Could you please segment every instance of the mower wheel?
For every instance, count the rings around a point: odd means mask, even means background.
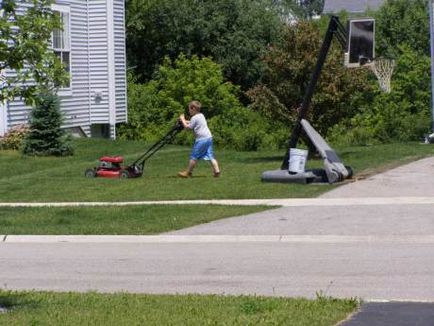
[[[120,178],[125,179],[130,177],[129,174],[130,173],[126,170],[123,170],[120,174]]]
[[[352,178],[354,173],[352,168],[349,166],[345,166],[346,170],[347,168],[348,174],[349,172],[348,178]]]
[[[93,178],[96,177],[96,170],[94,169],[87,169],[85,172],[85,177],[89,178]]]

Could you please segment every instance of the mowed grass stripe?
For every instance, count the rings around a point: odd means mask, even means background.
[[[145,206],[109,207],[84,207],[62,208],[0,208],[0,229],[2,234],[13,235],[150,235],[184,228],[228,217],[248,214],[272,208],[264,206],[234,206],[212,205],[143,205]]]

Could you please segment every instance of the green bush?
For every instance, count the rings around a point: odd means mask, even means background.
[[[209,58],[200,59],[196,57],[189,59],[182,55],[173,63],[168,58],[159,69],[153,80],[145,84],[138,84],[130,75],[128,88],[129,104],[129,122],[119,127],[119,137],[125,139],[140,139],[154,142],[169,130],[181,113],[185,113],[188,103],[192,100],[199,100],[203,105],[202,111],[208,120],[216,145],[243,150],[254,150],[266,146],[272,146],[276,136],[272,135],[273,127],[266,122],[263,122],[258,113],[242,106],[237,97],[240,89],[230,83],[224,83],[221,66],[215,63]],[[190,144],[192,140],[192,133],[182,132],[176,138],[176,142],[180,144]]]
[[[63,119],[60,109],[59,99],[56,95],[50,94],[44,94],[39,97],[38,102],[31,112],[30,129],[25,138],[22,149],[23,154],[27,155],[40,156],[54,155],[55,156],[65,156],[73,154],[73,149],[70,143],[70,138],[61,127]]]
[[[121,125],[118,130],[118,136],[122,139],[134,139],[155,140],[157,136],[161,136],[161,130],[159,130],[162,124],[171,120],[174,120],[174,114],[172,114],[168,117],[163,117],[167,113],[166,108],[161,108],[155,81],[145,84],[137,84],[129,75],[128,90],[128,123]]]
[[[154,79],[146,84],[137,84],[131,76],[128,89],[129,105],[129,122],[119,128],[119,137],[126,139],[134,139],[155,140],[165,133],[176,120],[181,113],[187,113],[188,103],[193,100],[199,100],[202,104],[202,111],[208,119],[226,110],[236,110],[242,106],[237,98],[238,88],[230,83],[225,83],[222,76],[221,67],[208,58],[202,58],[194,57],[189,59],[182,55],[174,62],[167,58],[156,74]]]
[[[227,111],[209,120],[209,126],[213,133],[214,140],[217,145],[221,147],[227,147],[242,151],[255,151],[261,149],[273,149],[280,148],[286,142],[288,135],[287,127],[278,122],[272,124],[262,118],[259,113],[255,112],[248,108],[243,107],[236,110]]]
[[[331,133],[331,139],[342,143],[354,144],[399,141],[421,140],[430,128],[430,61],[429,57],[421,55],[407,46],[400,46],[399,52],[403,54],[398,58],[391,84],[393,90],[389,93],[378,93],[371,102],[366,103],[354,117],[334,127]]]
[[[23,142],[25,137],[29,130],[28,126],[24,125],[19,125],[14,127],[10,130],[2,137],[0,137],[0,149],[7,150],[18,150],[21,146]]]

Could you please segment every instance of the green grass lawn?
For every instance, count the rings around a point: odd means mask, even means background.
[[[0,234],[17,235],[29,234],[36,235],[135,235],[155,234],[180,229],[195,225],[209,222],[218,219],[234,216],[243,215],[263,210],[270,209],[270,207],[258,206],[186,205],[145,205],[141,206],[115,207],[117,206],[99,207],[43,208],[0,208]]]
[[[309,185],[262,183],[259,178],[264,170],[278,169],[281,163],[283,152],[239,152],[224,150],[216,150],[222,169],[222,178],[213,178],[210,167],[201,161],[192,179],[181,179],[176,177],[176,173],[187,165],[190,147],[167,146],[149,160],[143,177],[134,179],[124,179],[84,178],[85,168],[94,166],[101,155],[123,155],[129,164],[150,146],[141,142],[82,139],[75,141],[76,153],[73,157],[25,157],[14,151],[0,151],[0,202],[130,201],[149,200],[197,199],[277,198],[314,197],[339,185]],[[267,209],[263,207],[242,207],[198,205],[178,206],[153,206],[44,208],[0,208],[0,234],[154,234],[182,228],[226,217],[246,214]],[[345,148],[337,149],[346,165],[352,166],[357,176],[369,174],[419,158],[434,154],[434,147],[415,143]],[[313,160],[308,162],[311,168],[322,166],[321,160]]]
[[[344,319],[358,307],[358,301],[352,299],[340,300],[320,297],[315,300],[280,298],[273,298],[253,296],[179,295],[145,295],[120,293],[111,295],[95,293],[63,293],[41,292],[12,292],[0,290],[0,305],[7,308],[8,312],[0,314],[0,325],[6,325],[11,326],[20,325],[81,325],[129,325],[233,325],[333,325]]]
[[[50,157],[38,158],[21,156],[18,152],[8,151],[0,151],[0,202],[104,201],[172,200],[177,199],[225,199],[314,197],[339,185],[308,185],[261,183],[260,178],[263,171],[279,169],[283,155],[281,151],[239,152],[216,149],[222,170],[222,178],[212,178],[210,166],[201,161],[192,179],[181,179],[176,177],[177,171],[185,169],[190,151],[190,147],[167,146],[153,156],[147,163],[143,177],[135,179],[105,179],[101,178],[89,179],[83,175],[86,168],[95,166],[99,157],[105,155],[123,155],[129,164],[148,148],[149,143],[87,139],[75,140],[76,152],[73,157],[57,158]],[[345,164],[350,166],[354,169],[356,176],[370,173],[426,156],[434,155],[434,147],[415,143],[407,143],[345,148],[336,148]],[[309,161],[309,167],[322,167],[321,160]]]

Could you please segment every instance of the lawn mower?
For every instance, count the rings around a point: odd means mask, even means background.
[[[85,172],[85,176],[89,178],[99,177],[112,178],[135,178],[143,175],[144,165],[147,160],[165,145],[173,140],[174,137],[184,128],[180,120],[177,120],[176,124],[170,131],[154,144],[142,155],[131,164],[127,166],[123,166],[123,162],[124,160],[122,156],[104,156],[99,159],[99,165],[96,167],[87,169]]]

